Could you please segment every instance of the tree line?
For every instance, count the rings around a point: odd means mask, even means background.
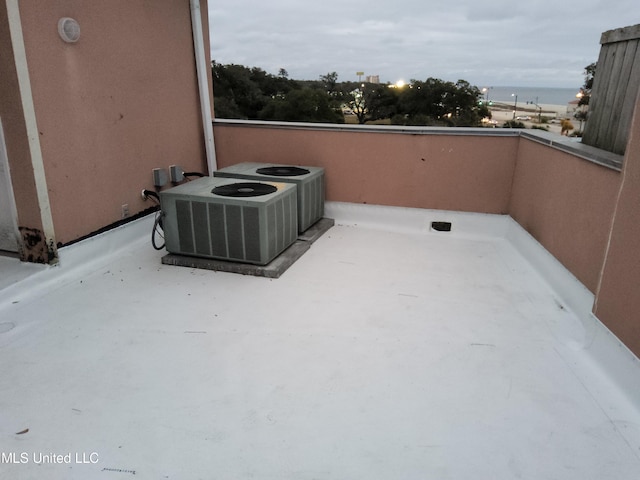
[[[360,124],[382,120],[395,125],[468,126],[479,126],[482,118],[490,116],[488,107],[482,104],[483,93],[476,87],[463,80],[452,82],[430,77],[424,81],[412,80],[409,85],[401,86],[350,81],[339,82],[337,72],[330,72],[314,80],[292,80],[284,68],[276,75],[270,74],[258,67],[249,67],[233,64],[220,64],[213,61],[212,66],[215,116],[219,118],[332,123],[345,123],[345,114],[354,116]]]

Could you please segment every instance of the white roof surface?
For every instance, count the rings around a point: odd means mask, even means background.
[[[33,267],[8,258],[0,258],[0,426],[1,479],[319,479],[598,479],[637,480],[640,476],[640,368],[637,360],[589,313],[591,296],[508,217],[327,203],[327,214],[337,223],[278,280],[163,265],[150,243],[152,219],[148,218],[61,250],[60,267]],[[452,221],[451,233],[430,232],[431,220]]]

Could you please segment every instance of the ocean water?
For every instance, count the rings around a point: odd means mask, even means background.
[[[519,87],[498,86],[494,87],[484,87],[488,89],[488,100],[493,101],[513,104],[515,100],[513,94],[517,95],[517,100],[518,104],[524,104],[527,102],[534,102],[541,105],[545,104],[566,106],[570,102],[576,99],[576,95],[580,89],[566,88],[534,87]],[[483,87],[478,86],[481,90]]]

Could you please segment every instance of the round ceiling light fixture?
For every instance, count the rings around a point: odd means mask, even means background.
[[[59,19],[58,24],[58,32],[62,40],[67,43],[75,43],[79,40],[80,34],[80,28],[79,24],[75,19],[68,17],[64,17]]]

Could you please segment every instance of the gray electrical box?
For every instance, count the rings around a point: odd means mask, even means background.
[[[167,182],[167,171],[164,169],[158,168],[156,168],[152,170],[153,178],[153,183],[155,187],[160,187],[164,186]]]

